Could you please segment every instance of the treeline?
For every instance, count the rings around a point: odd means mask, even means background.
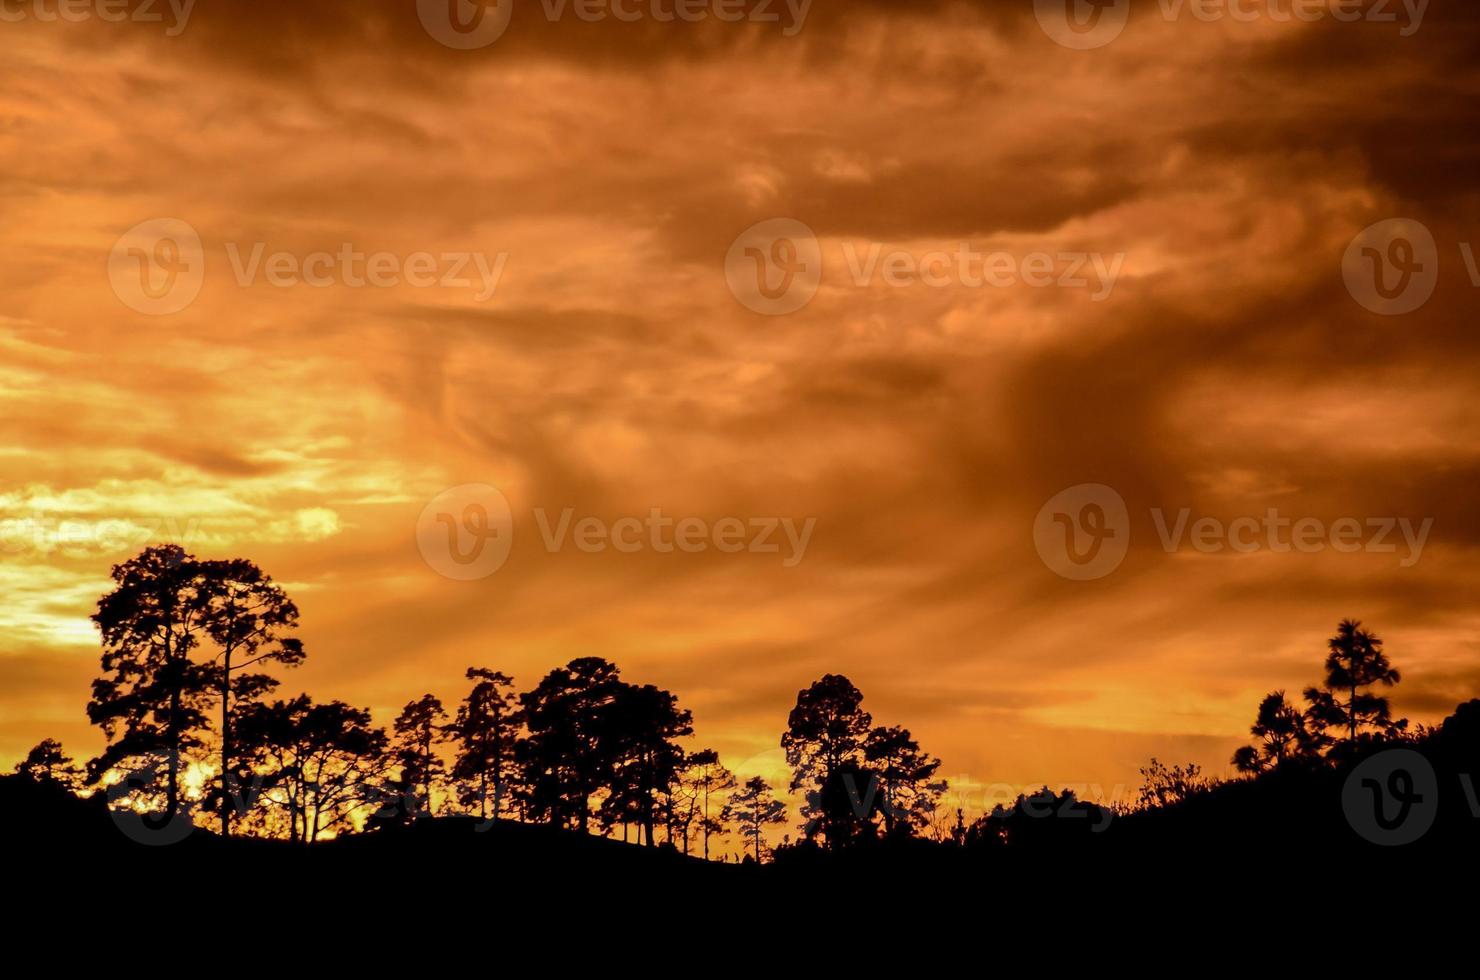
[[[1384,651],[1382,639],[1358,620],[1343,620],[1329,641],[1323,684],[1306,688],[1302,694],[1307,706],[1302,709],[1290,702],[1283,690],[1273,691],[1262,700],[1250,731],[1259,744],[1240,748],[1231,760],[1239,771],[1256,775],[1288,764],[1305,765],[1317,763],[1334,752],[1339,758],[1375,741],[1404,741],[1409,724],[1407,719],[1392,719],[1390,700],[1373,689],[1394,687],[1402,679]]]
[[[17,769],[29,776],[78,788],[103,786],[115,804],[161,816],[208,822],[223,836],[242,834],[310,843],[344,833],[381,830],[429,816],[459,814],[486,820],[510,819],[635,838],[711,858],[713,843],[736,831],[749,857],[765,859],[767,828],[787,822],[787,808],[763,776],[739,782],[713,749],[688,750],[680,743],[693,735],[692,716],[670,691],[627,682],[609,660],[587,656],[550,671],[532,689],[516,693],[514,678],[486,666],[467,668],[469,687],[451,711],[431,692],[408,703],[388,728],[375,725],[369,710],[336,701],[275,697],[281,682],[264,668],[295,668],[307,655],[295,635],[300,612],[281,587],[250,561],[203,561],[169,544],[148,549],[112,570],[113,590],[101,598],[93,618],[102,636],[101,669],[86,710],[108,739],[105,751],[79,770],[52,739],[40,743]],[[829,674],[800,693],[781,741],[794,774],[789,788],[803,796],[801,837],[839,848],[872,836],[913,836],[930,826],[946,784],[934,778],[940,761],[923,753],[907,728],[875,726],[858,690],[844,677]]]
[[[108,737],[104,752],[79,769],[53,739],[39,743],[16,769],[28,777],[78,790],[102,785],[112,804],[169,820],[209,822],[222,836],[249,835],[309,843],[349,833],[382,831],[433,816],[462,815],[485,821],[514,820],[631,839],[712,858],[714,843],[736,832],[749,859],[764,861],[768,829],[788,821],[788,809],[761,775],[740,783],[713,749],[684,747],[693,734],[692,716],[668,690],[626,682],[616,665],[597,657],[577,658],[520,693],[509,675],[487,667],[467,668],[468,687],[451,711],[431,692],[408,703],[388,728],[376,725],[369,710],[336,701],[275,697],[280,681],[263,668],[295,668],[307,655],[295,635],[299,611],[280,586],[248,560],[206,561],[171,545],[151,548],[112,570],[114,589],[100,599],[95,615],[104,648],[87,713]],[[968,826],[961,810],[943,813],[939,764],[904,727],[876,725],[858,689],[845,677],[830,673],[799,692],[780,742],[793,773],[788,788],[801,799],[797,847],[843,851],[876,841],[923,837],[975,849],[1100,832],[1116,814],[1169,808],[1219,787],[1195,765],[1168,767],[1152,759],[1135,805],[1091,802],[1045,788],[994,808]],[[1389,700],[1375,690],[1399,682],[1378,635],[1348,619],[1329,641],[1323,683],[1306,689],[1302,709],[1277,690],[1264,698],[1251,731],[1258,743],[1238,749],[1232,764],[1252,776],[1328,768],[1388,744],[1411,743],[1432,734],[1392,718]]]

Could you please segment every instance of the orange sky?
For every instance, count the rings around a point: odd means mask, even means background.
[[[455,701],[470,663],[506,670],[524,686],[572,656],[606,655],[632,680],[670,687],[694,713],[699,738],[746,771],[778,771],[778,738],[797,690],[829,670],[852,676],[879,722],[906,724],[964,785],[1126,787],[1152,754],[1223,773],[1264,692],[1317,682],[1326,636],[1347,615],[1375,626],[1404,675],[1396,707],[1426,722],[1479,691],[1475,486],[1480,471],[1476,299],[1460,246],[1479,236],[1480,18],[1470,4],[1434,0],[1410,37],[1387,23],[1168,20],[1148,2],[1106,46],[1074,51],[1049,40],[1029,3],[812,3],[804,24],[558,21],[519,1],[506,34],[482,49],[455,52],[431,39],[411,3],[201,3],[174,37],[165,22],[0,22],[0,674],[0,764],[49,734],[83,757],[102,743],[83,715],[98,648],[88,616],[114,564],[153,540],[259,561],[300,603],[309,658],[283,688],[371,706],[380,722],[427,689]],[[772,553],[546,550],[534,514],[589,516],[816,520],[800,562]],[[1202,516],[1433,520],[1418,561],[1396,552],[1164,549],[1151,509]],[[505,262],[491,298],[472,285],[280,285],[233,271],[260,242],[264,253],[471,253]],[[860,282],[849,265],[879,253],[1124,256],[1113,288],[963,282]],[[499,570],[469,583],[443,578],[418,553],[417,515],[448,486],[497,485],[513,512],[512,552]],[[1434,297],[1401,317],[1371,314],[1343,286],[1343,255],[1359,230],[1397,216],[1422,221],[1438,244]],[[1129,508],[1129,555],[1112,573],[1086,582],[1059,577],[1035,549],[1034,516],[1060,490],[1089,483],[1111,486]],[[784,316],[753,313],[730,293],[725,256],[745,229],[775,217],[804,223],[818,238],[821,283],[808,304]],[[200,294],[178,313],[136,313],[112,288],[109,257],[125,231],[154,218],[184,222],[200,236]]]

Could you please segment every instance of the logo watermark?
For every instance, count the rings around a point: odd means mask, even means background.
[[[507,561],[513,544],[513,518],[509,502],[499,490],[489,484],[464,484],[444,491],[432,499],[421,512],[416,525],[417,546],[424,560],[435,571],[447,578],[460,581],[471,581],[489,577]]]
[[[677,518],[665,515],[661,508],[653,507],[645,517],[627,516],[610,522],[591,515],[575,520],[573,508],[564,508],[554,521],[542,507],[533,512],[545,549],[552,553],[563,550],[568,541],[580,552],[594,554],[612,550],[626,555],[639,552],[700,554],[710,550],[725,554],[780,554],[782,567],[793,568],[803,560],[816,525],[816,518],[810,517],[800,522],[791,517],[724,517],[714,520],[692,516]]]
[[[155,218],[137,224],[120,236],[111,250],[108,263],[109,281],[116,296],[129,308],[147,315],[167,315],[179,312],[194,302],[204,282],[205,258],[200,236],[190,224],[177,218]]]
[[[948,787],[940,802],[941,808],[983,815],[1017,813],[1036,819],[1061,818],[1077,820],[1090,819],[1094,833],[1104,832],[1117,813],[1127,810],[1135,794],[1122,782],[1107,788],[1099,782],[1071,782],[1052,784],[1048,781],[1028,783],[979,782],[964,773],[947,779]]]
[[[1342,276],[1349,294],[1364,308],[1379,315],[1396,316],[1411,313],[1425,305],[1433,296],[1440,278],[1440,249],[1431,230],[1421,222],[1411,218],[1393,218],[1372,224],[1357,234],[1348,246],[1342,258]],[[1471,286],[1480,289],[1480,263],[1470,242],[1460,241],[1457,247]]]
[[[1169,23],[1193,21],[1205,24],[1224,22],[1251,24],[1262,22],[1312,24],[1328,20],[1343,23],[1392,24],[1400,37],[1409,38],[1420,30],[1430,0],[1156,0],[1154,14]],[[1118,38],[1127,26],[1131,0],[1034,0],[1035,15],[1043,32],[1058,45],[1075,50],[1090,50],[1106,46]]]
[[[1157,507],[1147,510],[1160,546],[1168,555],[1188,549],[1202,554],[1270,552],[1312,554],[1326,552],[1398,555],[1399,568],[1409,569],[1419,562],[1434,524],[1433,517],[1416,521],[1407,517],[1343,517],[1328,521],[1313,517],[1292,517],[1271,506],[1263,514],[1234,517],[1194,516],[1191,508],[1169,509]],[[1131,514],[1119,492],[1103,484],[1080,484],[1055,494],[1040,508],[1033,525],[1034,545],[1045,566],[1064,578],[1077,581],[1101,580],[1120,567],[1131,541]]]
[[[849,285],[860,289],[879,284],[895,288],[1005,288],[1022,285],[1037,288],[1089,289],[1092,301],[1108,300],[1123,270],[1127,254],[1078,251],[1031,251],[1019,254],[1003,250],[984,250],[966,241],[948,248],[921,249],[887,248],[877,241],[863,246],[851,241],[839,245],[842,270]],[[725,259],[725,278],[732,294],[746,308],[765,315],[782,315],[795,312],[810,303],[821,285],[824,263],[821,244],[810,228],[794,219],[780,218],[760,222],[741,233],[730,246]]]
[[[0,0],[0,22],[17,23],[28,21],[51,23],[59,22],[78,23],[93,20],[115,23],[157,24],[163,26],[166,37],[178,37],[188,25],[196,0]]]
[[[803,560],[816,527],[817,518],[767,517],[675,517],[654,506],[645,516],[626,516],[611,520],[595,516],[577,516],[574,508],[566,507],[554,514],[541,506],[531,511],[544,551],[552,554],[571,549],[587,554],[615,553],[699,554],[712,551],[724,554],[778,554],[783,568],[793,568]],[[503,494],[488,484],[465,484],[440,493],[423,508],[416,525],[417,545],[425,561],[434,570],[448,578],[467,581],[489,577],[505,563],[512,549],[514,533],[513,511]]]
[[[1085,581],[1103,578],[1116,570],[1125,559],[1130,543],[1129,513],[1124,499],[1112,488],[1103,484],[1082,484],[1062,490],[1043,504],[1035,518],[1033,529],[1035,547],[1046,566],[1062,577],[1076,581]]]
[[[193,812],[196,804],[183,793],[179,794],[176,813],[169,814],[158,803],[158,797],[164,794],[168,779],[169,761],[163,754],[148,754],[132,768],[121,773],[117,780],[108,784],[105,793],[110,818],[118,829],[132,841],[148,846],[167,846],[180,843],[194,831]]]
[[[775,25],[784,37],[793,38],[803,29],[813,0],[537,0],[522,0],[521,9],[552,24],[570,18],[591,24],[612,21],[624,24],[643,22],[697,24],[709,21],[732,24]],[[503,36],[513,20],[515,0],[417,0],[417,14],[424,30],[441,45],[458,50],[474,50],[490,46]]]
[[[725,276],[731,292],[740,303],[754,312],[771,316],[793,313],[806,306],[818,291],[822,273],[821,245],[810,228],[801,222],[787,218],[776,218],[760,222],[743,231],[731,245],[725,260]]]
[[[144,516],[90,519],[43,516],[0,518],[0,553],[49,555],[58,554],[64,557],[83,557],[98,554],[115,554],[142,547],[152,542],[173,542],[189,548],[191,542],[207,539],[203,521],[195,518],[156,517]]]
[[[1123,32],[1129,16],[1130,0],[1034,0],[1035,17],[1046,35],[1061,46],[1076,50],[1088,50],[1102,47],[1112,42]]]
[[[341,243],[335,251],[319,250],[303,253],[270,248],[267,242],[246,243],[226,242],[223,248],[234,283],[241,288],[264,284],[278,288],[388,288],[401,287],[471,290],[474,302],[485,303],[494,297],[507,265],[509,252],[455,251],[415,251],[403,255],[388,251],[365,252],[350,242]],[[118,239],[109,255],[109,279],[115,295],[132,310],[149,315],[170,315],[188,308],[198,296],[206,277],[206,257],[199,233],[183,219],[163,218],[141,222]]]
[[[1431,828],[1438,813],[1438,780],[1430,761],[1418,752],[1410,749],[1391,749],[1379,753],[1358,765],[1347,777],[1341,795],[1343,811],[1350,826],[1367,841],[1382,846],[1402,846],[1417,841]]]
[[[514,0],[417,0],[418,17],[425,31],[435,40],[447,47],[457,50],[474,50],[489,46],[499,39],[507,29],[512,18]]]

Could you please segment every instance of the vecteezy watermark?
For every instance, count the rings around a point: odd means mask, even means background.
[[[980,782],[965,773],[947,778],[948,788],[940,802],[941,807],[985,815],[1018,813],[1036,819],[1059,817],[1067,819],[1092,819],[1092,831],[1099,833],[1107,828],[1116,813],[1127,808],[1134,795],[1125,783],[1117,783],[1107,789],[1099,782],[1059,782],[1056,790],[1046,781],[1028,783]]]
[[[862,245],[849,241],[839,246],[843,269],[853,288],[865,288],[878,283],[897,288],[1002,288],[1018,286],[1092,289],[1091,298],[1101,302],[1109,297],[1123,269],[1126,254],[1069,251],[1014,253],[1001,250],[985,251],[966,241],[944,248],[918,250],[901,248],[889,249],[877,242]],[[778,218],[752,225],[734,240],[725,257],[725,278],[733,295],[747,309],[767,315],[783,315],[803,308],[818,291],[823,271],[822,246],[810,228],[794,219]]]
[[[531,512],[545,551],[553,554],[572,548],[585,554],[644,552],[698,554],[712,550],[724,554],[777,554],[784,568],[794,568],[804,557],[816,526],[816,517],[799,521],[790,517],[723,517],[713,520],[693,516],[676,518],[653,506],[645,517],[627,516],[612,520],[594,516],[577,517],[574,508],[564,508],[554,515],[540,506]],[[494,574],[507,560],[513,543],[513,511],[504,495],[488,484],[466,484],[446,490],[432,499],[421,512],[416,527],[417,546],[429,567],[446,577],[469,582]]]
[[[1385,316],[1395,316],[1414,312],[1428,302],[1437,288],[1440,272],[1440,251],[1433,234],[1422,222],[1407,218],[1395,218],[1374,223],[1358,233],[1347,247],[1342,260],[1342,276],[1348,292],[1365,309]],[[1458,250],[1472,287],[1480,289],[1480,263],[1470,242],[1458,242]]]
[[[0,518],[0,553],[12,555],[26,553],[42,555],[60,554],[65,557],[80,557],[98,554],[117,554],[157,541],[170,541],[186,547],[205,536],[202,520],[193,518],[157,517],[141,516],[92,519],[62,518],[49,515]]]
[[[1045,34],[1061,46],[1077,50],[1085,50],[1103,47],[1117,38],[1125,28],[1129,16],[1130,0],[1035,0],[1034,6],[1036,18]]]
[[[1154,507],[1150,512],[1164,550],[1169,553],[1181,550],[1185,541],[1196,551],[1207,554],[1224,552],[1249,553],[1265,550],[1276,553],[1318,553],[1328,550],[1346,554],[1363,553],[1400,554],[1399,534],[1406,550],[1398,562],[1400,567],[1409,568],[1418,563],[1433,525],[1433,518],[1424,518],[1417,526],[1407,517],[1354,518],[1346,517],[1327,522],[1313,517],[1292,518],[1280,515],[1278,508],[1268,508],[1262,517],[1245,516],[1228,520],[1204,516],[1192,522],[1190,508],[1181,508],[1170,523],[1164,509]]]
[[[137,224],[120,236],[111,250],[108,263],[109,280],[115,294],[129,308],[148,315],[168,315],[187,308],[198,295],[204,281],[205,269],[204,251],[199,234],[184,220],[173,218],[155,218]]]
[[[1191,508],[1181,508],[1173,512],[1157,507],[1148,512],[1162,550],[1169,554],[1188,549],[1203,554],[1268,552],[1314,554],[1330,550],[1338,553],[1399,554],[1398,566],[1409,569],[1419,561],[1435,521],[1431,517],[1416,523],[1408,517],[1342,517],[1328,522],[1318,518],[1285,516],[1276,508],[1269,508],[1260,516],[1221,517],[1203,516],[1194,519]],[[1114,572],[1125,558],[1131,539],[1130,512],[1120,494],[1104,484],[1080,484],[1055,494],[1039,510],[1033,525],[1034,546],[1045,565],[1063,578],[1078,581],[1098,580]]]
[[[1035,546],[1043,562],[1058,575],[1076,582],[1102,578],[1116,570],[1126,557],[1130,540],[1129,514],[1125,501],[1113,488],[1102,484],[1081,484],[1064,490],[1050,498],[1039,510],[1033,525]]]
[[[981,251],[969,243],[960,243],[949,249],[937,249],[920,252],[898,249],[887,252],[876,242],[861,250],[851,242],[841,245],[851,282],[860,287],[879,281],[894,287],[921,285],[929,287],[1004,288],[1021,284],[1036,288],[1092,288],[1091,298],[1097,302],[1108,299],[1124,267],[1125,253],[1106,254],[1095,252],[1058,251],[1054,252],[1034,251],[1018,255],[1005,251]]]
[[[584,553],[600,553],[609,549],[626,555],[646,550],[662,554],[677,552],[696,555],[712,549],[723,554],[783,554],[781,565],[792,569],[803,559],[816,525],[816,518],[807,518],[799,524],[792,517],[724,517],[711,521],[705,518],[665,516],[660,508],[654,506],[645,517],[627,516],[610,522],[592,515],[575,520],[573,508],[564,508],[553,523],[544,508],[535,508],[534,516],[547,552],[561,551],[568,540]]]
[[[737,236],[726,255],[725,276],[731,292],[740,303],[755,312],[767,315],[783,315],[795,312],[809,303],[819,289],[822,272],[821,246],[812,230],[802,222],[787,218],[774,218],[755,224]]]
[[[411,252],[403,256],[389,251],[364,252],[348,241],[333,251],[321,250],[300,254],[286,250],[269,250],[268,242],[241,243],[225,242],[224,249],[235,285],[244,288],[263,283],[278,288],[310,287],[391,288],[398,286],[474,290],[473,301],[484,303],[494,297],[510,256],[508,252],[490,254],[478,251]],[[108,275],[115,294],[129,308],[148,315],[169,315],[186,309],[198,296],[206,276],[205,252],[198,231],[181,219],[162,218],[142,222],[121,235],[110,253]]]
[[[417,0],[417,13],[424,30],[435,40],[447,47],[458,50],[475,50],[492,44],[500,38],[507,29],[512,18],[514,0]]]
[[[157,805],[157,797],[164,792],[170,761],[162,754],[151,754],[136,760],[136,764],[107,786],[105,792],[109,815],[116,827],[126,836],[137,843],[149,846],[166,846],[178,843],[190,835],[194,828],[192,814],[195,802],[181,796],[174,813],[169,813]]]
[[[813,0],[538,0],[538,4],[525,0],[519,6],[553,24],[569,17],[588,23],[615,21],[625,24],[642,22],[695,24],[708,21],[736,24],[778,25],[784,37],[793,37],[802,30]],[[440,44],[459,50],[472,50],[489,46],[503,35],[512,22],[515,0],[417,0],[418,17],[425,31]]]
[[[1409,37],[1419,31],[1430,0],[1157,0],[1155,5],[1160,17],[1167,22],[1195,21],[1205,23],[1228,21],[1244,24],[1266,21],[1279,24],[1296,23],[1310,24],[1326,20],[1347,23],[1395,24],[1401,37]],[[1127,24],[1131,0],[1034,0],[1035,14],[1044,33],[1061,46],[1082,51],[1106,46],[1120,36]]]
[[[1350,826],[1367,841],[1384,846],[1399,846],[1415,842],[1430,829],[1438,813],[1438,779],[1430,762],[1419,752],[1409,749],[1391,749],[1376,754],[1355,767],[1344,782],[1341,796],[1343,811]],[[1474,787],[1465,776],[1466,785],[1471,791]]]
[[[226,250],[236,282],[243,287],[262,281],[277,287],[288,288],[300,285],[322,288],[333,286],[389,288],[402,284],[418,288],[479,288],[472,298],[477,302],[486,302],[494,296],[508,260],[508,252],[501,252],[491,256],[482,252],[412,252],[403,257],[391,252],[363,253],[351,243],[342,243],[335,252],[315,251],[301,257],[291,252],[279,250],[266,255],[266,244],[258,241],[245,256],[237,243],[227,243]],[[478,275],[476,281],[469,276],[473,271]]]
[[[0,0],[0,22],[19,23],[26,21],[78,23],[94,19],[112,23],[127,22],[164,25],[164,35],[174,38],[180,35],[188,25],[196,0]]]
[[[513,518],[509,503],[500,491],[488,484],[464,484],[444,491],[432,499],[421,512],[416,525],[416,542],[422,557],[431,568],[450,580],[469,581],[485,578],[499,569],[508,558],[513,545]]]

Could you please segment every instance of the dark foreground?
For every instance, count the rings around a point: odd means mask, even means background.
[[[1349,888],[1372,894],[1402,894],[1405,886],[1464,884],[1480,866],[1480,811],[1475,776],[1480,773],[1480,702],[1469,702],[1435,731],[1399,744],[1375,744],[1334,765],[1279,769],[1252,780],[1229,783],[1169,806],[1120,816],[1048,796],[1004,817],[1000,833],[956,843],[905,840],[862,844],[833,855],[811,847],[784,848],[765,866],[707,863],[665,847],[651,848],[539,826],[446,817],[302,847],[284,842],[220,837],[199,828],[166,847],[139,843],[162,834],[121,824],[98,796],[88,800],[20,777],[0,777],[0,807],[7,869],[23,894],[104,885],[121,893],[168,891],[184,880],[225,885],[234,903],[263,908],[285,900],[439,903],[458,893],[541,908],[553,901],[613,909],[661,895],[673,907],[730,899],[764,908],[792,902],[798,894],[829,894],[839,903],[866,903],[882,895],[974,894],[1017,895],[1022,901],[1120,904],[1144,896],[1195,902],[1207,897],[1297,895],[1317,882],[1328,895]]]

